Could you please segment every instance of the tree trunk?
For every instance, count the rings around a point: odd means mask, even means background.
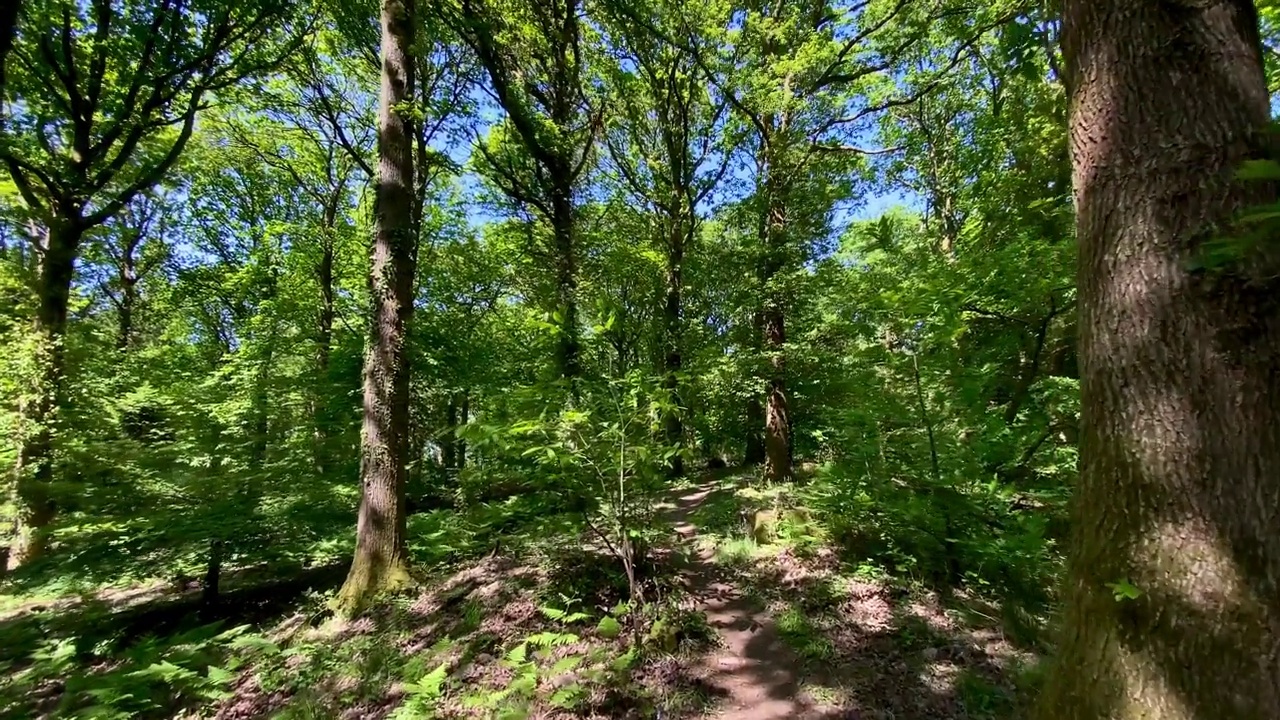
[[[765,460],[764,428],[765,424],[765,418],[764,407],[760,397],[754,394],[747,402],[745,419],[746,431],[746,443],[744,461],[748,466],[761,465]],[[764,333],[764,313],[757,311],[753,316],[753,343],[758,349]]]
[[[766,311],[765,330],[765,342],[770,354],[769,365],[770,371],[769,390],[765,412],[765,448],[766,452],[764,476],[769,482],[782,482],[790,479],[792,474],[790,411],[785,378],[785,360],[782,349],[785,342],[784,312],[778,307],[771,307]]]
[[[1245,0],[1174,2],[1167,0],[1068,0],[1065,4],[1064,47],[1073,94],[1070,128],[1080,261],[1081,463],[1059,655],[1039,707],[1041,719],[1256,720],[1280,718],[1280,481],[1280,294],[1273,246],[1264,246],[1218,269],[1191,269],[1204,240],[1230,233],[1233,215],[1259,202],[1276,200],[1273,185],[1235,181],[1233,176],[1244,159],[1270,156],[1269,108],[1254,4]]]
[[[16,30],[22,0],[11,0],[11,2],[6,2],[0,12],[0,96],[3,96],[6,79],[5,71],[7,56],[11,50]]]
[[[791,449],[791,422],[785,371],[785,307],[781,289],[771,286],[786,265],[787,211],[782,199],[783,191],[776,164],[770,163],[766,181],[765,254],[765,298],[763,343],[769,359],[769,389],[765,414],[765,443],[766,455],[764,477],[769,483],[790,480],[792,476]]]
[[[456,434],[459,406],[457,392],[450,393],[446,406],[445,430],[438,436],[441,450],[441,463],[445,469],[456,469],[457,463],[456,445],[457,441]]]
[[[369,285],[373,305],[369,345],[364,364],[364,390],[361,468],[362,494],[358,517],[356,549],[349,574],[336,600],[336,610],[345,615],[356,614],[375,593],[409,584],[405,543],[405,490],[409,411],[409,373],[406,332],[412,315],[415,265],[413,226],[413,135],[408,118],[394,109],[413,96],[414,70],[412,60],[414,0],[384,0],[382,7],[382,75],[379,120],[379,174],[376,190],[376,222]]]
[[[684,432],[680,407],[679,376],[682,366],[682,303],[684,244],[685,233],[679,223],[672,223],[668,249],[664,314],[666,349],[664,364],[666,389],[673,407],[667,412],[665,420],[665,440],[667,445],[678,450],[682,449]],[[678,478],[684,475],[684,457],[677,452],[672,458],[668,466],[669,477]]]
[[[466,467],[467,459],[467,445],[464,439],[458,438],[456,442],[457,462],[457,468],[462,469]],[[464,425],[469,422],[469,391],[465,389],[461,390],[460,424]]]
[[[1018,381],[1004,415],[1005,424],[1011,426],[1016,422],[1024,402],[1029,398],[1031,388],[1039,377],[1042,360],[1051,324],[1059,313],[1055,300],[1051,295],[1049,303],[1049,310],[1038,327],[1032,340],[1033,346],[1029,359],[1022,363]]]
[[[61,404],[65,367],[65,342],[69,297],[73,277],[76,254],[84,232],[77,222],[55,221],[48,227],[38,275],[38,307],[33,330],[36,342],[34,363],[36,375],[32,395],[24,401],[23,436],[20,442],[18,461],[15,468],[15,495],[16,511],[12,542],[7,559],[7,568],[11,570],[40,557],[47,548],[46,529],[56,516],[57,504],[51,488],[54,478],[54,442],[56,435],[57,412]]]
[[[118,326],[116,344],[118,350],[125,351],[132,345],[133,327],[133,316],[137,298],[137,287],[139,276],[136,253],[142,238],[142,232],[135,230],[130,230],[121,249],[119,268],[120,297],[117,307],[117,320]]]

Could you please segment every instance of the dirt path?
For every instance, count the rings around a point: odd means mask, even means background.
[[[768,611],[740,587],[737,580],[717,562],[713,548],[696,546],[697,529],[691,520],[692,515],[714,493],[721,491],[717,480],[706,479],[674,498],[666,513],[689,552],[683,574],[684,583],[690,593],[693,609],[703,612],[720,637],[720,647],[702,659],[698,674],[725,693],[716,710],[720,716],[744,720],[780,720],[784,718],[836,718],[842,715],[826,712],[800,697],[801,661],[784,641]]]

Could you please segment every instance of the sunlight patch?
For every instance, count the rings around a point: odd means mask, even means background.
[[[1162,523],[1152,535],[1147,548],[1139,549],[1138,562],[1145,562],[1158,570],[1169,587],[1200,611],[1213,614],[1221,613],[1230,608],[1240,608],[1256,604],[1228,549],[1223,544],[1212,527],[1202,519],[1195,518],[1186,521]],[[1251,615],[1257,608],[1250,607]]]
[[[1117,654],[1116,660],[1121,667],[1126,690],[1118,694],[1116,711],[1112,717],[1123,718],[1137,718],[1158,717],[1162,720],[1197,720],[1197,714],[1182,700],[1177,690],[1171,687],[1164,674],[1158,671],[1156,663],[1142,653],[1131,652],[1118,643],[1110,643]]]

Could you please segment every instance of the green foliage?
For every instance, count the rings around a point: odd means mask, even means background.
[[[47,641],[29,656],[27,663],[14,669],[0,696],[0,700],[16,712],[26,693],[55,680],[64,684],[56,709],[59,717],[78,718],[128,718],[170,713],[190,704],[214,702],[231,697],[230,689],[239,678],[239,668],[256,658],[280,651],[273,642],[252,633],[247,625],[224,630],[217,624],[198,627],[166,637],[147,637],[114,656],[105,668],[92,669],[91,659],[110,647],[104,642],[91,649],[72,638]]]
[[[790,605],[777,615],[776,621],[779,632],[785,641],[796,650],[800,657],[809,662],[818,663],[831,661],[834,657],[834,649],[830,641],[811,625],[804,610]]]
[[[1128,581],[1123,579],[1116,582],[1110,582],[1105,585],[1113,591],[1116,602],[1121,602],[1127,600],[1134,600],[1141,596],[1142,592]]]
[[[416,682],[405,685],[406,700],[393,713],[391,717],[401,720],[408,720],[412,718],[430,718],[434,716],[434,704],[441,697],[442,689],[447,677],[447,664],[442,663]]]
[[[944,586],[1004,602],[1003,615],[1036,618],[1052,604],[1076,465],[1079,406],[1074,241],[1057,16],[1038,4],[670,2],[446,2],[414,19],[417,88],[394,112],[414,119],[414,318],[408,330],[409,422],[403,433],[407,551],[417,570],[444,572],[485,558],[530,560],[540,574],[534,630],[494,634],[497,610],[465,591],[428,619],[392,600],[369,609],[373,630],[299,631],[278,644],[261,633],[293,609],[308,615],[324,604],[291,588],[263,605],[197,606],[203,578],[217,570],[223,598],[350,560],[367,424],[360,371],[372,330],[369,243],[379,211],[377,3],[69,2],[25,2],[0,102],[0,397],[0,470],[11,479],[42,428],[54,430],[48,553],[3,578],[4,644],[4,710],[62,717],[160,717],[183,711],[211,714],[245,676],[287,700],[284,717],[334,717],[403,689],[397,717],[430,717],[451,702],[512,718],[541,703],[572,713],[632,686],[632,673],[656,657],[704,650],[717,633],[697,611],[677,611],[668,514],[676,458],[697,478],[702,460],[738,462],[765,422],[753,409],[778,382],[788,400],[797,482],[765,487],[752,467],[729,476],[689,519],[727,573],[751,573],[777,555],[830,564],[867,582]],[[36,332],[49,230],[76,224],[67,333],[52,344]],[[1200,243],[1193,266],[1220,271],[1266,242],[1277,212],[1265,206],[1244,215],[1241,233]],[[778,612],[779,631],[807,662],[830,663],[837,651],[803,601]],[[171,600],[251,626],[226,633],[183,616],[139,634],[122,617]],[[1002,689],[970,677],[957,692],[971,716],[1006,713]],[[506,684],[471,688],[466,672],[490,655]],[[566,338],[577,339],[580,368],[566,379],[553,358]],[[1263,159],[1241,168],[1241,182],[1275,182],[1280,166]],[[1280,36],[1276,3],[1259,3],[1264,42]],[[762,339],[765,310],[781,313],[786,338]],[[2,527],[31,503],[6,491]],[[44,397],[56,406],[47,424],[30,420]],[[1124,580],[1109,585],[1120,602],[1140,595]],[[65,350],[65,374],[50,369],[54,348]],[[1268,52],[1267,75],[1276,87],[1280,62]]]

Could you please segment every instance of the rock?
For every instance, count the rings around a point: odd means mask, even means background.
[[[559,689],[578,684],[580,680],[579,673],[571,672],[554,677],[549,684],[552,689]]]
[[[929,662],[937,660],[939,653],[939,648],[929,647],[924,650],[923,653],[924,659]]]

